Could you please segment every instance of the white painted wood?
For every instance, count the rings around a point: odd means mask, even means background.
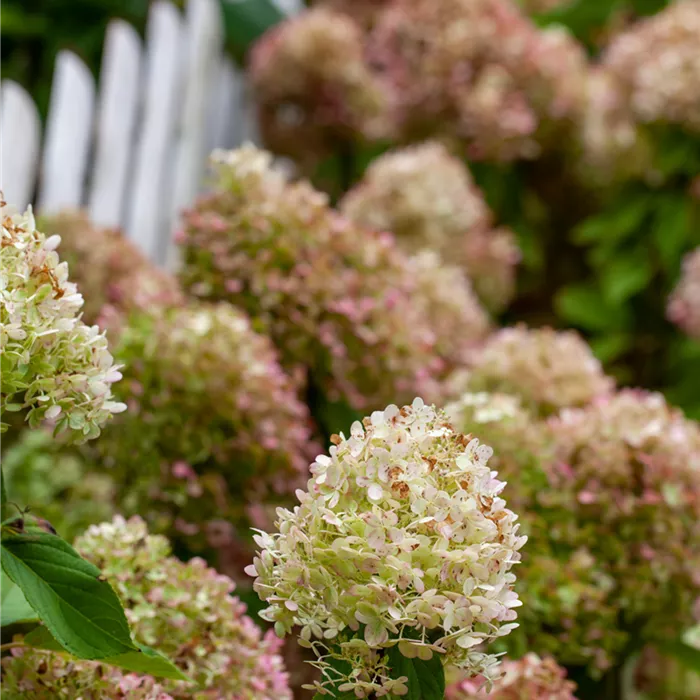
[[[37,207],[42,214],[54,213],[63,209],[80,207],[84,202],[85,179],[92,133],[95,88],[92,76],[83,62],[71,52],[61,51],[57,56],[53,78],[42,163],[41,183]]]
[[[182,108],[182,118],[176,152],[172,198],[169,209],[170,219],[162,249],[165,255],[158,260],[172,268],[177,265],[177,255],[173,239],[182,209],[192,204],[198,193],[198,188],[205,171],[208,144],[206,134],[209,101],[223,42],[223,21],[217,0],[189,0],[187,7],[186,69]]]
[[[152,259],[157,259],[160,232],[167,219],[164,204],[167,199],[167,186],[166,173],[171,164],[175,124],[181,101],[180,88],[184,27],[181,15],[172,4],[159,0],[151,6],[147,27],[146,45],[144,102],[130,185],[127,190],[126,234]]]
[[[7,80],[2,82],[0,90],[0,188],[7,203],[22,212],[30,202],[35,188],[41,132],[40,120],[37,108],[28,93],[18,84],[13,81]]]
[[[236,110],[240,104],[240,97],[237,93],[238,87],[236,69],[230,57],[223,55],[218,64],[210,98],[207,133],[206,138],[207,144],[205,152],[209,153],[216,148],[230,149],[234,144],[235,132]]]
[[[283,12],[288,15],[295,15],[300,13],[304,8],[304,4],[303,0],[273,0],[274,4]]]
[[[114,20],[108,26],[103,54],[100,78],[100,88],[95,152],[88,208],[92,221],[99,225],[117,227],[124,224],[123,212],[128,173],[134,144],[134,130],[141,84],[140,68],[142,51],[140,39],[133,27],[121,20]]]

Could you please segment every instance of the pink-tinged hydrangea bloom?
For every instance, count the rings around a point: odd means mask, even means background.
[[[151,315],[132,316],[122,331],[116,353],[127,366],[118,394],[131,408],[94,445],[105,464],[120,473],[120,482],[130,484],[133,499],[140,493],[143,509],[154,509],[160,504],[199,524],[208,517],[223,517],[231,500],[240,506],[242,498],[252,500],[290,493],[306,480],[316,447],[310,438],[310,415],[296,395],[296,384],[280,369],[275,350],[267,338],[254,332],[246,315],[226,304],[192,304]],[[218,505],[206,510],[195,501],[206,490]],[[182,522],[179,529],[187,534],[188,527]],[[183,492],[176,496],[170,490]]]
[[[404,679],[389,679],[386,654],[393,645],[406,657],[430,658],[436,652],[445,664],[454,664],[470,674],[492,674],[495,661],[480,646],[517,628],[515,607],[521,604],[512,589],[516,576],[510,571],[526,538],[518,535],[517,517],[500,496],[504,486],[487,464],[493,450],[454,430],[444,414],[416,399],[411,406],[392,406],[352,425],[349,437],[335,435],[329,455],[320,455],[313,464],[307,492],[298,491],[300,503],[293,511],[278,509],[278,534],[261,532],[255,537],[261,551],[247,572],[257,577],[253,588],[270,605],[262,614],[281,636],[300,625],[302,642],[318,654],[325,678],[317,688],[340,679],[340,690],[354,690],[358,698],[377,693],[405,694]],[[353,670],[350,676],[338,679],[327,658],[345,659]]]
[[[623,631],[633,630],[643,638],[673,637],[681,627],[692,625],[693,605],[700,593],[700,426],[668,406],[661,395],[626,389],[610,397],[599,398],[586,408],[566,410],[549,421],[554,456],[546,466],[551,487],[538,494],[536,505],[543,519],[542,530],[560,548],[589,550],[592,567],[601,568],[612,581],[607,599],[619,612]]]
[[[585,104],[578,123],[576,136],[580,153],[580,162],[575,166],[586,182],[596,186],[605,185],[612,181],[646,174],[649,170],[651,154],[650,142],[639,126],[626,96],[619,86],[613,73],[604,66],[597,65],[591,67],[588,73]]]
[[[304,182],[290,183],[270,166],[270,155],[249,146],[232,152],[215,154],[214,163],[218,177],[217,191],[203,199],[185,215],[183,280],[191,292],[202,297],[227,300],[247,310],[257,327],[269,334],[279,349],[285,368],[308,367],[313,383],[330,400],[343,399],[359,410],[384,405],[396,396],[405,401],[419,393],[440,398],[442,380],[450,370],[467,362],[471,348],[481,340],[486,330],[484,318],[462,276],[452,274],[453,293],[446,299],[444,283],[434,279],[440,269],[416,275],[425,263],[413,263],[398,248],[391,233],[379,233],[350,222],[328,206],[326,197]],[[445,337],[446,317],[454,320]]]
[[[459,679],[447,686],[445,696],[447,700],[576,700],[574,683],[566,679],[566,671],[551,657],[540,658],[535,654],[529,653],[518,661],[507,659],[502,664],[503,675],[494,684],[490,691],[483,681],[478,679]]]
[[[529,536],[528,554],[519,570],[517,589],[523,601],[522,627],[503,644],[512,651],[525,647],[552,656],[569,665],[587,665],[594,676],[618,663],[633,633],[641,639],[673,638],[675,628],[689,625],[700,610],[694,604],[700,597],[700,456],[700,427],[666,405],[661,396],[626,390],[614,395],[601,394],[582,408],[566,409],[544,421],[528,411],[512,396],[471,392],[447,407],[457,429],[477,435],[495,449],[493,465],[509,483],[509,503],[523,515],[522,530]]]
[[[420,145],[389,152],[372,162],[361,181],[345,195],[340,205],[341,211],[353,221],[378,230],[390,230],[396,235],[398,244],[411,253],[427,248],[437,251],[446,263],[463,266],[482,301],[492,310],[502,310],[514,293],[515,271],[520,255],[511,232],[504,229],[493,229],[491,213],[464,163],[453,155],[440,142],[427,142]]]
[[[468,381],[470,391],[490,391],[510,393],[521,397],[525,405],[536,412],[545,415],[565,407],[582,406],[598,396],[607,394],[613,389],[613,380],[604,375],[600,362],[595,358],[585,341],[574,331],[555,331],[549,328],[530,329],[521,325],[503,329],[491,336],[476,361]]]
[[[266,144],[277,152],[303,160],[320,156],[335,149],[338,143],[360,138],[381,136],[386,127],[384,123],[387,113],[385,97],[363,56],[363,37],[361,29],[349,17],[325,8],[316,8],[290,19],[269,31],[254,47],[251,57],[250,76],[257,103],[261,131]]]
[[[667,310],[668,318],[682,328],[689,336],[700,339],[700,246],[684,258],[681,278],[670,299]]]
[[[500,478],[509,483],[509,502],[516,511],[520,512],[531,507],[534,493],[547,485],[546,478],[541,466],[547,452],[547,435],[544,423],[525,408],[517,395],[481,392],[471,393],[467,392],[446,406],[445,411],[456,429],[465,434],[474,434],[494,449],[491,465],[497,470]]]
[[[60,252],[62,259],[68,263],[73,281],[77,284],[85,300],[82,317],[89,322],[112,328],[114,314],[125,315],[133,311],[151,311],[156,307],[166,307],[184,304],[184,296],[175,278],[149,261],[137,247],[117,230],[93,225],[86,214],[81,212],[66,212],[46,219],[44,223],[46,229],[61,236]]]
[[[637,119],[643,123],[667,123],[679,125],[691,131],[700,131],[700,102],[697,97],[700,92],[700,5],[694,0],[678,0],[650,18],[641,20],[615,37],[604,54],[603,63],[617,78],[621,89],[626,96]]]
[[[107,339],[97,326],[88,326],[81,321],[80,313],[83,299],[75,284],[68,279],[68,265],[60,260],[56,251],[61,239],[56,235],[48,237],[37,229],[30,209],[23,215],[10,215],[3,204],[1,212],[3,223],[0,265],[0,352],[2,359],[2,412],[25,411],[29,424],[52,423],[58,432],[69,431],[72,441],[83,442],[99,435],[101,427],[115,414],[125,409],[125,405],[112,399],[112,385],[122,377],[108,349]]]
[[[127,521],[118,517],[111,522],[93,526],[75,542],[78,552],[99,567],[122,601],[135,639],[164,654],[194,681],[194,685],[180,681],[163,680],[157,683],[150,677],[131,674],[95,662],[67,661],[62,655],[29,649],[3,659],[3,696],[14,691],[27,700],[40,700],[58,698],[162,700],[210,700],[228,698],[239,700],[292,700],[279,650],[281,643],[272,633],[264,634],[245,613],[245,605],[232,594],[234,582],[210,568],[200,558],[184,563],[172,556],[167,539],[149,534],[144,522],[137,517]]]
[[[583,49],[560,29],[541,31],[508,0],[399,0],[391,4],[376,21],[368,39],[367,56],[382,76],[391,97],[400,137],[414,139],[436,132],[456,140],[465,146],[470,158],[501,161],[536,157],[546,143],[577,114],[584,96],[586,61]]]

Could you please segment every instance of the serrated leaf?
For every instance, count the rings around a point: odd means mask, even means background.
[[[115,666],[132,672],[146,674],[156,677],[180,681],[192,681],[182,671],[163,655],[147,646],[136,643],[137,649],[118,656],[100,659],[99,663]],[[23,637],[24,643],[35,648],[67,653],[65,649],[58,643],[45,626],[40,625]]]
[[[3,572],[1,574],[1,595],[0,626],[5,626],[22,622],[38,621],[38,617],[34,609],[30,606],[20,588]]]
[[[431,659],[426,661],[419,659],[409,659],[403,656],[396,645],[389,650],[390,678],[397,679],[403,676],[407,677],[408,694],[401,697],[407,700],[444,700],[445,690],[445,682],[444,669],[440,658],[435,652]]]
[[[79,556],[73,548],[56,535],[31,533],[3,536],[1,548],[2,568],[10,579],[21,588],[27,600],[54,637],[68,651],[79,658],[94,659],[117,656],[136,649],[131,637],[127,621],[119,599],[109,584],[101,578],[99,569]]]

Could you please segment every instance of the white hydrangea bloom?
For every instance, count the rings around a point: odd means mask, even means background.
[[[259,533],[255,540],[262,550],[247,571],[256,578],[254,588],[269,605],[260,616],[274,623],[279,636],[301,626],[301,643],[314,649],[327,681],[338,682],[338,660],[349,662],[350,673],[340,680],[342,690],[354,690],[357,697],[406,693],[404,682],[389,676],[387,649],[397,644],[403,656],[427,659],[437,652],[444,661],[472,673],[489,673],[496,661],[477,647],[516,628],[516,607],[521,604],[512,588],[516,577],[510,570],[527,538],[518,535],[517,517],[500,496],[505,485],[487,465],[492,449],[454,430],[444,414],[417,398],[409,408],[392,406],[352,425],[349,437],[335,435],[328,455],[319,456],[312,466],[307,492],[297,491],[300,504],[292,510],[278,509],[278,534]]]
[[[69,282],[67,264],[60,262],[56,249],[61,241],[59,236],[47,237],[37,230],[31,208],[23,215],[10,215],[3,202],[2,209],[3,223],[0,274],[0,355],[2,362],[2,412],[27,411],[27,420],[34,426],[45,420],[55,425],[57,430],[70,429],[78,442],[96,437],[111,414],[124,410],[126,405],[111,400],[111,384],[122,377],[109,352],[106,339],[97,326],[87,326],[79,319],[83,300],[74,283]]]

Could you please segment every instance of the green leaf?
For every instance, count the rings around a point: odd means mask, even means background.
[[[675,274],[679,271],[681,258],[684,251],[688,246],[692,232],[692,206],[687,197],[680,194],[677,196],[669,196],[659,202],[655,215],[653,234],[654,242],[659,254],[661,263],[667,273]]]
[[[407,700],[444,700],[445,690],[445,679],[443,666],[440,657],[434,653],[431,659],[427,661],[419,659],[408,659],[401,654],[396,644],[388,653],[391,679],[396,679],[402,676],[407,677],[408,694],[401,697]]]
[[[674,659],[690,670],[700,674],[700,650],[678,639],[677,641],[664,643],[658,645],[658,649],[664,654]]]
[[[58,536],[46,533],[38,534],[4,535],[1,547],[2,568],[10,579],[21,588],[27,600],[53,635],[65,649],[79,658],[94,659],[117,656],[136,649],[131,637],[127,621],[118,597],[109,584],[101,578],[99,569],[79,556],[75,550]]]
[[[6,516],[5,511],[7,503],[7,499],[6,484],[4,474],[2,469],[2,465],[0,463],[0,520],[4,520]]]
[[[133,672],[147,674],[155,677],[181,681],[191,681],[191,679],[183,673],[168,659],[158,652],[144,645],[137,644],[137,650],[116,656],[99,659],[100,663],[118,667]],[[67,653],[65,649],[58,643],[45,626],[40,625],[24,636],[23,642],[32,647]]]
[[[599,337],[593,338],[589,341],[592,350],[594,354],[602,363],[606,363],[614,361],[631,347],[633,340],[631,335],[624,333],[608,333]]]
[[[554,301],[557,314],[565,321],[588,331],[606,331],[610,330],[619,331],[627,326],[628,320],[628,313],[625,308],[613,306],[608,302],[598,290],[593,287],[582,285],[570,285],[560,290],[557,294]]]
[[[270,0],[221,0],[227,43],[238,58],[243,58],[253,43],[270,28],[285,19],[286,15]]]
[[[653,203],[646,192],[633,192],[627,198],[615,201],[615,207],[598,215],[585,220],[575,228],[572,234],[572,240],[578,244],[588,244],[599,242],[609,248],[613,244],[617,244],[638,231],[640,227],[649,213]]]
[[[1,595],[0,626],[5,626],[23,622],[38,621],[38,617],[34,609],[30,606],[20,588],[10,580],[3,571],[1,574]]]
[[[611,260],[602,270],[600,276],[602,290],[606,300],[613,305],[619,305],[646,287],[653,277],[654,271],[648,253],[642,249],[634,253],[628,253]]]

